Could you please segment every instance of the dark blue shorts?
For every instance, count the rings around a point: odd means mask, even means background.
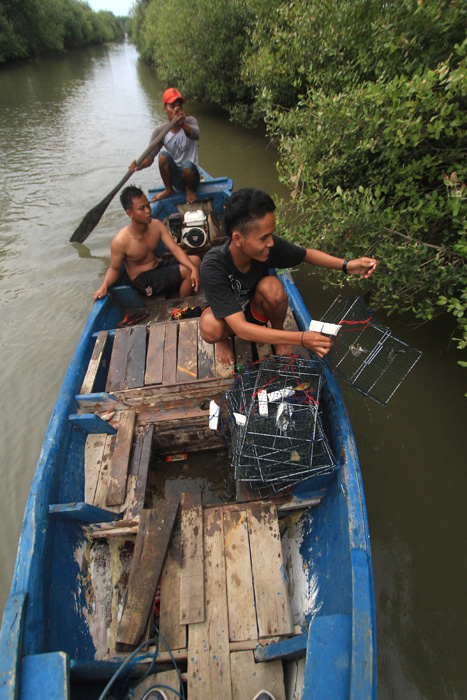
[[[185,190],[185,182],[182,175],[183,170],[188,169],[192,171],[195,174],[194,189],[198,187],[200,180],[200,174],[198,168],[190,160],[183,161],[180,166],[176,164],[171,154],[166,150],[162,150],[159,155],[164,155],[167,159],[170,171],[172,185],[176,190],[184,192]]]
[[[132,282],[132,286],[141,294],[148,297],[166,292],[179,291],[182,280],[179,262],[173,257],[168,259],[160,260],[156,268],[142,273],[135,278]]]

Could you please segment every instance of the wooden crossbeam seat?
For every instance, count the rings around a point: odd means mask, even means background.
[[[152,509],[144,509],[138,517],[126,522],[89,526],[88,531],[90,545],[86,553],[86,566],[91,576],[86,594],[92,597],[94,615],[89,617],[98,661],[122,659],[143,640],[153,637],[152,624],[154,620],[178,664],[187,687],[188,700],[221,698],[239,700],[252,697],[263,688],[269,688],[279,700],[285,698],[281,659],[305,654],[306,636],[294,628],[288,595],[278,518],[278,508],[305,508],[311,503],[252,502],[202,506],[200,494],[182,494],[180,511],[177,518],[178,503],[161,501]],[[173,670],[170,657],[161,643],[157,657],[158,668]],[[272,649],[265,662],[255,655],[260,649]],[[160,582],[160,606],[155,613],[154,603],[158,582]],[[164,682],[161,675],[150,677],[151,684]],[[94,584],[93,575],[101,576],[104,571],[106,576]],[[148,679],[135,696],[151,685]],[[175,676],[167,684],[177,689]]]
[[[233,366],[225,367],[218,362],[215,351],[215,346],[207,343],[200,336],[198,319],[187,319],[178,322],[167,320],[167,316],[176,306],[176,300],[158,303],[152,317],[151,325],[138,325],[113,331],[101,331],[97,336],[93,351],[81,389],[81,395],[104,391],[111,393],[150,386],[195,382],[201,379],[232,376]],[[244,366],[271,353],[272,347],[266,344],[255,344],[235,337],[231,339],[237,368]],[[297,330],[297,325],[289,308],[284,327],[288,330]],[[306,351],[298,346],[293,350],[306,357]],[[183,306],[187,300],[179,300]]]

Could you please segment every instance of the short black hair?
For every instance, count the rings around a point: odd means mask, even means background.
[[[140,188],[133,185],[129,185],[122,192],[120,196],[120,201],[122,206],[125,211],[132,209],[133,203],[133,199],[138,197],[144,196],[144,192]]]
[[[238,231],[243,235],[247,235],[258,219],[262,219],[266,214],[274,212],[276,208],[275,204],[271,197],[265,192],[261,190],[253,188],[243,188],[233,193],[224,207],[224,222],[226,235],[231,238],[233,231]]]

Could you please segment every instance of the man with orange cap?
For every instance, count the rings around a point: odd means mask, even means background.
[[[200,174],[198,168],[198,142],[200,134],[197,120],[192,116],[186,116],[183,107],[185,100],[176,88],[168,88],[163,95],[163,107],[170,122],[175,116],[178,122],[165,136],[163,140],[144,160],[138,167],[135,160],[130,164],[129,169],[132,173],[150,166],[154,162],[155,156],[159,154],[158,163],[165,190],[153,197],[153,201],[162,199],[172,195],[176,191],[185,191],[187,203],[196,201],[196,189],[200,180]],[[165,125],[161,125],[155,128],[151,136],[150,142],[156,139]]]

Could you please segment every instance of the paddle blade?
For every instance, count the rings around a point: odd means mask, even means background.
[[[83,243],[99,222],[101,218],[114,196],[114,191],[108,195],[98,204],[86,214],[84,218],[71,237],[69,242]]]

